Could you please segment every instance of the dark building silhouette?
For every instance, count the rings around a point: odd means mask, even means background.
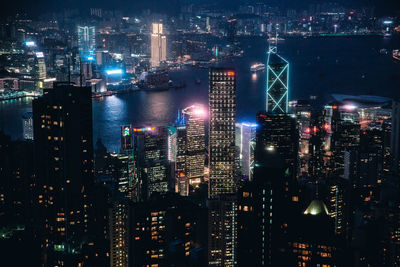
[[[96,220],[91,197],[94,190],[94,169],[92,131],[92,112],[91,89],[87,87],[78,87],[68,84],[60,83],[55,85],[53,89],[45,89],[42,97],[33,100],[35,160],[38,178],[35,191],[38,204],[38,225],[43,251],[43,261],[45,266],[62,265],[76,265],[82,263],[86,260],[84,254],[89,258],[89,252],[95,245],[91,228]]]
[[[199,207],[190,201],[174,193],[168,193],[166,194],[153,194],[148,201],[132,204],[131,212],[129,240],[130,246],[129,253],[129,266],[207,266],[207,237],[206,233],[207,229],[207,213],[205,209]]]

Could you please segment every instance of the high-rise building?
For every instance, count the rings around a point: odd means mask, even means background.
[[[298,166],[298,154],[299,134],[296,120],[291,116],[284,114],[268,114],[263,111],[257,114],[257,122],[259,126],[257,129],[257,135],[256,140],[257,146],[262,146],[268,150],[277,150],[282,156],[285,162],[286,171],[290,174],[289,176],[294,178],[297,176]]]
[[[79,55],[81,59],[81,61],[92,61],[95,59],[96,41],[96,31],[94,26],[78,26],[77,30],[78,34],[78,43]]]
[[[131,209],[130,230],[130,249],[129,266],[207,266],[206,239],[207,211],[188,200],[176,194],[168,193],[160,195],[156,194],[152,196],[145,202],[133,204]]]
[[[209,185],[208,196],[210,199],[208,203],[208,264],[214,266],[232,266],[236,265],[236,199],[232,194],[236,192],[236,185],[235,176],[236,172],[235,165],[236,152],[235,145],[236,86],[236,75],[235,70],[224,68],[211,68],[209,75],[209,114],[210,118],[209,135]]]
[[[244,180],[252,180],[253,175],[254,163],[254,153],[256,142],[255,140],[257,124],[251,123],[236,123],[236,146],[239,151],[239,161],[240,173]]]
[[[28,112],[24,114],[22,118],[23,128],[23,138],[26,140],[33,140],[33,116],[32,112]]]
[[[235,170],[235,130],[236,96],[236,75],[235,70],[222,68],[211,68],[209,76],[209,114],[210,118],[209,137],[209,162],[210,168],[209,191],[209,198],[213,198],[220,194],[225,194],[234,193],[236,189],[234,178]]]
[[[278,54],[276,46],[271,46],[268,52],[267,65],[267,73],[266,96],[266,111],[269,113],[288,113],[289,82],[289,62]]]
[[[161,61],[166,61],[166,36],[164,35],[163,28],[163,24],[161,23],[153,23],[152,25],[151,42],[151,67],[155,67],[159,66]]]
[[[190,185],[195,186],[203,182],[204,175],[205,159],[205,125],[206,111],[204,107],[200,105],[193,105],[186,108],[182,111],[186,118],[186,153],[185,162],[186,166],[185,171],[185,175],[188,180]]]
[[[90,87],[78,87],[68,84],[59,83],[52,89],[45,89],[42,97],[34,100],[33,105],[35,156],[38,177],[36,191],[40,217],[39,226],[44,257],[45,266],[62,265],[79,265],[83,262],[82,249],[86,242],[90,242],[90,238],[87,238],[90,233],[91,211],[92,204],[89,198],[90,192],[93,188],[94,162],[93,158],[92,125],[92,104]]]
[[[167,127],[163,127],[154,127],[132,128],[133,142],[134,146],[132,151],[135,165],[134,170],[134,180],[139,183],[141,194],[140,199],[142,200],[146,199],[156,192],[161,193],[171,191],[173,184],[171,177],[171,165],[168,159],[168,131]]]
[[[109,211],[110,250],[110,267],[129,267],[129,214],[130,209],[129,202],[125,199],[114,199]]]
[[[331,138],[331,143],[330,147],[332,154],[332,170],[333,174],[337,176],[344,177],[344,159],[345,151],[355,150],[359,150],[360,138],[360,125],[358,119],[358,114],[355,109],[351,106],[345,105],[332,105]]]

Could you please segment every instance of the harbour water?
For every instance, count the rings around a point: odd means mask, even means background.
[[[321,104],[325,102],[330,93],[354,94],[367,94],[391,97],[400,97],[400,61],[394,61],[390,55],[378,53],[383,48],[390,51],[400,48],[400,36],[385,38],[381,36],[345,36],[339,37],[288,38],[283,42],[279,44],[278,52],[290,62],[290,99],[307,99],[311,96],[317,96],[317,103]],[[110,151],[117,151],[120,143],[120,126],[126,124],[144,126],[168,124],[174,121],[178,110],[195,103],[207,105],[208,97],[208,70],[191,67],[186,67],[181,70],[174,71],[170,74],[175,83],[183,82],[187,84],[186,88],[154,92],[139,91],[125,94],[93,99],[93,110],[94,140],[101,138],[103,142]],[[244,53],[243,57],[234,58],[225,64],[235,67],[238,75],[237,92],[237,121],[255,121],[255,113],[265,108],[265,70],[255,74],[250,72],[250,65],[259,62],[265,63],[266,59],[267,41],[260,37],[247,37],[240,39]],[[21,117],[26,112],[31,111],[31,99],[25,98],[0,102],[0,128],[15,139],[22,138],[22,126]],[[195,83],[199,79],[201,84]]]

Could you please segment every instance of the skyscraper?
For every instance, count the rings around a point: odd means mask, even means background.
[[[151,67],[155,67],[159,66],[161,62],[166,60],[166,37],[163,33],[163,24],[161,23],[154,23],[152,24],[151,45]]]
[[[205,128],[204,121],[206,117],[206,112],[203,106],[199,105],[193,105],[188,107],[183,110],[183,113],[186,117],[186,158],[185,162],[186,166],[185,174],[190,184],[194,186],[199,184],[203,181],[204,175],[205,153]]]
[[[209,187],[208,195],[210,199],[208,203],[208,263],[212,266],[234,266],[236,263],[236,212],[237,204],[235,198],[232,194],[236,192],[235,173],[235,123],[236,101],[236,75],[235,70],[223,68],[211,68],[209,76],[209,114],[210,118],[209,137],[209,164],[210,168]]]
[[[397,174],[400,173],[400,102],[398,101],[393,101],[392,104],[392,113],[391,134],[391,153],[393,162],[392,163],[392,168],[393,172]]]
[[[267,73],[266,96],[266,109],[268,113],[287,113],[288,111],[289,80],[289,62],[282,57],[278,54],[276,46],[271,46],[268,52],[267,67]]]
[[[140,199],[144,200],[151,196],[155,192],[164,193],[170,191],[171,187],[172,187],[170,163],[168,160],[168,131],[167,127],[144,127],[142,128],[132,128],[133,140],[134,147],[132,151],[135,163],[135,181],[140,182],[141,194]]]
[[[235,130],[236,96],[236,75],[235,70],[223,68],[211,68],[209,76],[209,114],[210,118],[209,137],[209,159],[210,169],[209,192],[209,198],[213,198],[220,194],[225,194],[234,193],[236,189],[234,178],[235,166]]]
[[[241,174],[245,180],[252,180],[254,164],[254,151],[256,143],[255,140],[257,124],[251,123],[237,123],[236,126],[237,133],[236,134],[236,146],[239,150],[239,160],[240,164]]]
[[[85,243],[91,240],[87,238],[89,233],[90,215],[90,206],[89,193],[93,186],[93,179],[94,169],[93,165],[92,118],[91,87],[76,87],[72,85],[59,83],[55,85],[54,89],[45,89],[43,96],[33,101],[35,156],[38,177],[36,187],[37,199],[39,207],[39,226],[44,257],[46,266],[51,265],[77,265],[82,264],[82,248]]]
[[[256,140],[257,146],[261,146],[268,150],[277,150],[279,154],[283,157],[285,164],[286,171],[291,175],[288,176],[295,178],[298,170],[298,147],[299,135],[296,120],[290,116],[285,114],[267,114],[263,111],[257,114],[257,122],[259,126],[257,129],[257,135]]]
[[[94,60],[95,56],[96,42],[95,34],[96,36],[96,31],[94,26],[78,26],[78,41],[79,55],[81,59],[81,61],[90,61]]]

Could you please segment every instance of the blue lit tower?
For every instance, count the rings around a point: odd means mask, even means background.
[[[267,61],[267,67],[266,102],[266,109],[267,113],[276,113],[280,114],[288,112],[288,104],[289,82],[289,62],[282,57],[277,53],[277,46],[275,40],[275,44],[270,44]],[[275,38],[278,39],[277,35]]]
[[[90,61],[94,60],[95,51],[96,45],[95,32],[96,34],[95,27],[93,26],[78,26],[77,33],[78,31],[78,42],[79,54],[82,61]]]

